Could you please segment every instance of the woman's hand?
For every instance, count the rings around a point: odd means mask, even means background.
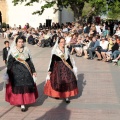
[[[35,72],[32,74],[36,77],[37,77],[37,73]]]
[[[51,72],[48,72],[48,75],[51,75]]]

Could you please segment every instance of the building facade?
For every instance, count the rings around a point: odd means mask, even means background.
[[[75,21],[74,20],[74,16],[72,11],[68,8],[69,9],[64,9],[60,12],[61,11],[57,11],[54,15],[54,10],[55,6],[57,8],[55,5],[53,8],[50,8],[46,9],[42,15],[32,15],[32,13],[40,9],[40,6],[44,5],[46,3],[42,2],[38,3],[40,4],[36,3],[35,3],[31,6],[24,6],[25,3],[15,6],[13,5],[12,0],[0,0],[0,10],[2,14],[2,22],[4,22],[10,25],[10,26],[14,26],[12,25],[16,24],[16,26],[21,25],[22,27],[27,23],[28,23],[33,27],[38,27],[40,22],[41,23],[43,24],[46,23],[46,19],[51,19],[53,23],[54,22],[58,22],[62,23]]]
[[[2,19],[3,22],[7,23],[8,22],[7,19],[7,14],[6,16],[7,12],[7,7],[8,9],[6,2],[6,0],[0,0],[0,9],[1,17],[0,15],[1,18],[0,19]],[[0,21],[0,22],[1,22],[2,21]]]

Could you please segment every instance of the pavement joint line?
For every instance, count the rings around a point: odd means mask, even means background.
[[[1,118],[14,108],[16,106],[13,106],[1,115],[0,114],[0,118]]]

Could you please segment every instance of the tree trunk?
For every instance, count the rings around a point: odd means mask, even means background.
[[[71,4],[70,6],[74,13],[74,17],[75,21],[80,22],[81,22],[82,18],[82,11],[84,7],[84,2],[82,2],[78,4]]]

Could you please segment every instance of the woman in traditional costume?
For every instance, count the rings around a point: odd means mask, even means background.
[[[55,45],[52,51],[52,55],[50,63],[48,70],[48,76],[50,76],[46,78],[46,83],[44,89],[44,94],[45,94],[52,97],[57,98],[64,98],[66,102],[66,103],[70,103],[69,97],[77,95],[78,93],[77,81],[76,79],[77,77],[74,72],[73,67],[71,63],[69,54],[68,49],[65,45],[65,39],[63,38],[59,38],[61,39],[57,40]]]
[[[24,41],[24,37],[17,36],[11,45],[10,50],[8,54],[7,71],[9,77],[8,84],[6,86],[6,98],[5,98],[7,102],[8,102],[12,105],[21,105],[21,111],[26,111],[25,105],[28,104],[34,103],[38,97],[38,93],[37,88],[35,82],[33,78],[35,78],[37,74],[36,73],[34,66],[32,62],[30,53],[28,48],[26,47],[25,46]]]

